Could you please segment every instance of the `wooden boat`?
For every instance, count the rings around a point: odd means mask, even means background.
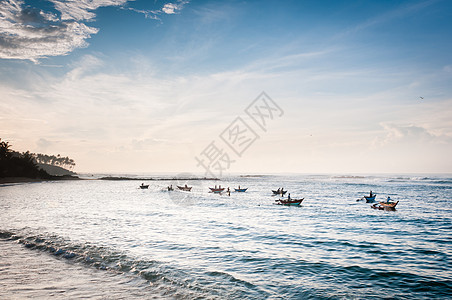
[[[189,187],[186,185],[184,186],[177,186],[179,190],[186,191],[190,192],[192,188],[193,187]]]
[[[300,199],[293,199],[287,200],[283,199],[275,200],[276,204],[275,202],[276,205],[294,206],[300,206],[300,205],[304,199],[304,198]]]
[[[248,188],[235,188],[235,190],[234,188],[235,192],[246,192]]]
[[[399,201],[395,202],[380,202],[371,206],[373,209],[386,210],[395,210],[395,208],[397,205]]]
[[[275,190],[277,191],[273,190],[272,191],[274,195],[281,195],[282,196],[286,194],[288,192],[286,191],[280,190],[282,191]]]
[[[376,194],[371,195],[373,196],[366,196],[362,197],[366,200],[366,203],[371,203],[375,202]]]
[[[395,208],[397,205],[399,201],[395,202],[379,202],[380,205],[384,207],[393,208]]]
[[[142,189],[148,189],[149,185],[147,185],[141,184],[140,187]]]
[[[226,189],[224,188],[208,188],[212,191],[210,192],[216,193],[220,193],[224,191]]]

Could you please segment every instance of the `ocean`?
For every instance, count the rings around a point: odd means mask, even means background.
[[[62,181],[0,185],[0,299],[42,298],[67,299],[93,298],[98,299],[366,299],[443,299],[452,298],[452,178],[444,175],[374,175],[352,176],[330,175],[261,175],[257,176],[232,176],[219,181],[186,181],[180,180],[144,181],[150,188],[140,189],[141,181],[129,180],[114,181],[96,180]],[[381,202],[388,196],[399,202],[395,211],[371,209],[371,204],[356,200],[368,194],[371,189]],[[305,198],[300,207],[274,206],[276,198],[271,191],[281,187],[288,190],[292,198]],[[233,188],[248,188],[247,193],[213,194],[207,191],[215,185]],[[192,192],[166,191],[169,184],[193,186]]]

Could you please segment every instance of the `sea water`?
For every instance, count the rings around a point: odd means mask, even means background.
[[[107,298],[120,299],[143,298],[216,299],[361,299],[375,298],[416,299],[444,299],[452,297],[452,178],[445,176],[376,175],[371,176],[307,175],[267,175],[247,177],[232,176],[221,181],[146,181],[149,189],[139,189],[140,181],[129,180],[123,181],[88,180],[0,185],[0,298]],[[374,210],[370,204],[357,200],[371,191],[377,194],[376,200],[384,201],[388,195],[394,201],[399,201],[395,211]],[[292,198],[305,198],[300,208],[275,205],[278,196],[273,196],[271,191],[281,187],[290,192]],[[214,186],[249,188],[245,193],[215,194],[207,192]],[[193,186],[191,193],[178,191],[176,184]],[[168,193],[166,187],[172,184],[176,190]]]

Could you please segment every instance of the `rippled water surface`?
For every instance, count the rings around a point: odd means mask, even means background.
[[[16,264],[24,264],[24,255],[30,257],[29,265],[39,259],[55,263],[76,281],[84,282],[85,277],[93,278],[84,290],[73,292],[60,288],[60,294],[71,297],[98,297],[127,298],[133,293],[140,297],[187,298],[244,298],[251,299],[358,298],[443,299],[452,297],[452,198],[452,179],[441,176],[420,177],[408,176],[325,176],[294,175],[290,176],[235,177],[219,182],[199,181],[187,182],[194,187],[191,193],[163,190],[172,181],[149,181],[149,190],[140,190],[138,181],[112,181],[90,180],[4,185],[0,187],[0,242],[7,246],[1,255],[0,274],[0,298],[7,297],[17,283],[2,271]],[[396,211],[371,210],[370,204],[355,201],[370,191],[377,193],[377,201],[389,196],[399,203]],[[287,188],[292,198],[305,197],[301,207],[276,206],[270,189]],[[229,196],[208,193],[208,187],[215,185],[249,187],[247,193],[233,193]],[[41,284],[27,290],[27,295],[47,295]],[[47,272],[47,279],[58,281],[62,274],[55,271],[54,279],[51,272]],[[98,290],[95,281],[115,288]],[[25,268],[22,275],[28,278],[34,270]]]

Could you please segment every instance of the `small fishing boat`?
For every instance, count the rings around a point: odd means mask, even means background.
[[[375,202],[376,194],[371,195],[373,196],[366,196],[362,197],[366,200],[366,203],[371,203]]]
[[[288,191],[281,190],[277,189],[279,190],[272,190],[274,196],[275,195],[280,195],[282,196],[286,194],[287,192]]]
[[[393,208],[395,208],[397,205],[399,201],[395,202],[388,202],[390,203],[384,202],[380,202],[379,204],[384,207]]]
[[[213,188],[208,188],[212,191],[210,192],[216,193],[220,193],[224,191],[226,189],[224,188],[220,188],[222,187],[216,188],[217,187]]]
[[[190,192],[192,188],[193,187],[189,187],[186,185],[184,186],[177,186],[179,190],[186,191]]]
[[[241,187],[233,189],[236,191],[234,192],[246,192],[248,188],[239,188]]]
[[[294,206],[300,206],[300,205],[304,199],[304,198],[300,199],[293,199],[287,200],[283,199],[275,200],[276,204],[275,202],[276,205]]]
[[[397,205],[399,201],[394,202],[390,201],[390,197],[389,196],[387,202],[380,202],[371,206],[373,209],[386,210],[395,210],[395,208]]]
[[[367,204],[368,203],[372,203],[375,202],[375,199],[377,195],[373,193],[371,192],[373,191],[370,191],[369,196],[364,196],[361,198],[356,200],[357,202],[360,201],[365,200]]]
[[[149,185],[144,185],[144,184],[143,182],[140,186],[141,189],[148,189]]]

